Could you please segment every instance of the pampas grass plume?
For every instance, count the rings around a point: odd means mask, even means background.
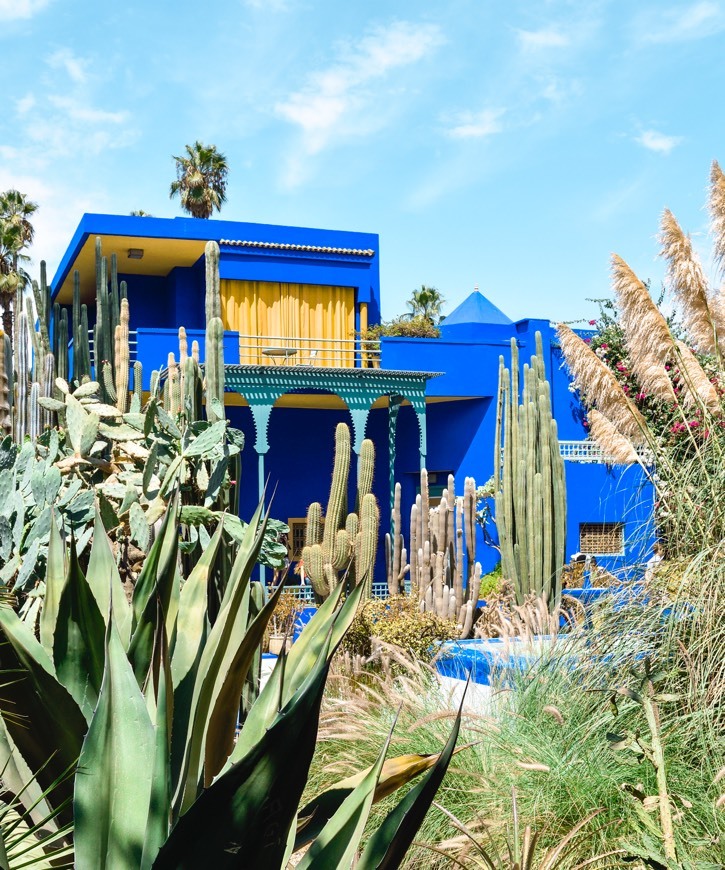
[[[612,460],[617,465],[630,465],[638,462],[638,457],[635,449],[630,440],[620,433],[614,425],[602,414],[595,409],[591,409],[587,415],[590,427],[590,434],[600,447],[605,457]]]
[[[667,261],[667,276],[669,285],[681,305],[684,323],[690,338],[700,352],[717,353],[716,329],[720,326],[720,333],[725,334],[725,325],[722,321],[722,313],[719,305],[709,298],[708,287],[699,259],[693,249],[691,239],[683,231],[671,211],[666,208],[662,215],[660,236],[661,254]]]
[[[714,258],[719,267],[721,276],[725,271],[725,175],[717,161],[713,161],[711,172],[710,199],[709,204],[712,231],[714,238]]]
[[[611,269],[613,287],[620,308],[620,319],[633,369],[642,389],[662,401],[674,403],[676,398],[672,384],[664,366],[674,354],[674,343],[666,321],[653,301],[647,288],[622,258],[613,254]]]
[[[619,432],[638,444],[644,443],[647,439],[648,428],[646,422],[639,411],[625,393],[613,373],[580,337],[564,324],[559,324],[557,332],[565,360],[584,399],[590,405],[596,405],[599,410],[609,418]]]
[[[721,410],[719,397],[715,388],[692,351],[682,341],[676,341],[681,371],[681,380],[683,391],[683,403],[687,406],[691,406],[699,400],[711,414],[719,414]]]

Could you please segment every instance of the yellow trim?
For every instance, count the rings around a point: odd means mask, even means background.
[[[204,253],[205,242],[200,240],[164,238],[148,238],[128,236],[101,235],[103,253],[110,261],[111,253],[116,253],[119,274],[166,276],[175,267],[188,267],[194,265]],[[81,300],[87,303],[95,300],[95,236],[91,236],[85,241],[55,299],[62,304],[72,304],[73,274],[75,268],[79,270],[81,281]],[[128,258],[128,249],[143,249],[144,254],[141,260]]]

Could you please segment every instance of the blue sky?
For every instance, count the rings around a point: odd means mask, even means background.
[[[139,207],[157,216],[180,215],[178,203],[167,198],[175,154],[195,138],[218,145],[231,167],[224,218],[379,232],[384,317],[400,313],[410,292],[424,282],[439,287],[452,310],[476,285],[511,317],[588,318],[594,310],[587,297],[608,295],[608,256],[615,250],[656,287],[663,276],[656,239],[659,212],[667,205],[694,237],[709,269],[705,198],[711,160],[725,161],[725,1],[598,2],[449,0],[445,2],[317,2],[306,0],[218,0],[214,4],[163,2],[88,3],[72,0],[0,0],[0,34],[5,72],[0,118],[0,189],[16,186],[40,203],[34,259],[47,258],[51,275],[83,211],[126,213]]]

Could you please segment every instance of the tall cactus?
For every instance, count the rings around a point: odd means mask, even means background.
[[[500,358],[496,443],[494,461],[496,486],[495,507],[503,576],[513,582],[519,605],[531,594],[544,597],[551,609],[559,604],[561,596],[561,574],[565,559],[566,499],[564,464],[559,451],[557,425],[552,415],[550,385],[546,380],[541,335],[536,332],[536,353],[523,368],[520,405],[519,400],[519,359],[516,339],[511,339],[511,370],[505,367],[503,357]]]
[[[208,420],[213,423],[223,418],[224,398],[224,349],[223,345],[224,329],[221,317],[221,303],[219,269],[219,246],[215,241],[208,241],[205,248],[206,274],[206,295],[205,299],[206,331],[205,369],[206,381],[206,411]]]
[[[12,425],[11,420],[11,414],[9,380],[7,374],[7,361],[8,355],[6,349],[10,347],[10,341],[8,336],[0,329],[0,340],[1,344],[0,351],[0,431],[3,437],[11,432]]]
[[[341,572],[347,572],[349,585],[362,582],[370,595],[379,530],[379,510],[374,495],[370,492],[374,462],[374,447],[371,441],[364,440],[360,455],[359,482],[357,501],[359,512],[347,512],[347,495],[351,456],[350,431],[346,424],[341,423],[336,427],[333,472],[327,508],[323,525],[321,504],[314,502],[308,508],[306,538],[302,554],[303,565],[318,596],[325,599],[341,580]]]

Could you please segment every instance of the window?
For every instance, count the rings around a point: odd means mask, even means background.
[[[301,559],[302,550],[305,544],[307,519],[306,518],[289,518],[288,523],[290,531],[288,536],[289,544],[288,556],[290,560],[295,562]],[[322,520],[322,526],[324,529],[324,517]]]
[[[581,523],[579,527],[580,541],[579,539],[579,551],[588,555],[621,555],[624,551],[624,523],[613,522],[615,523]]]

